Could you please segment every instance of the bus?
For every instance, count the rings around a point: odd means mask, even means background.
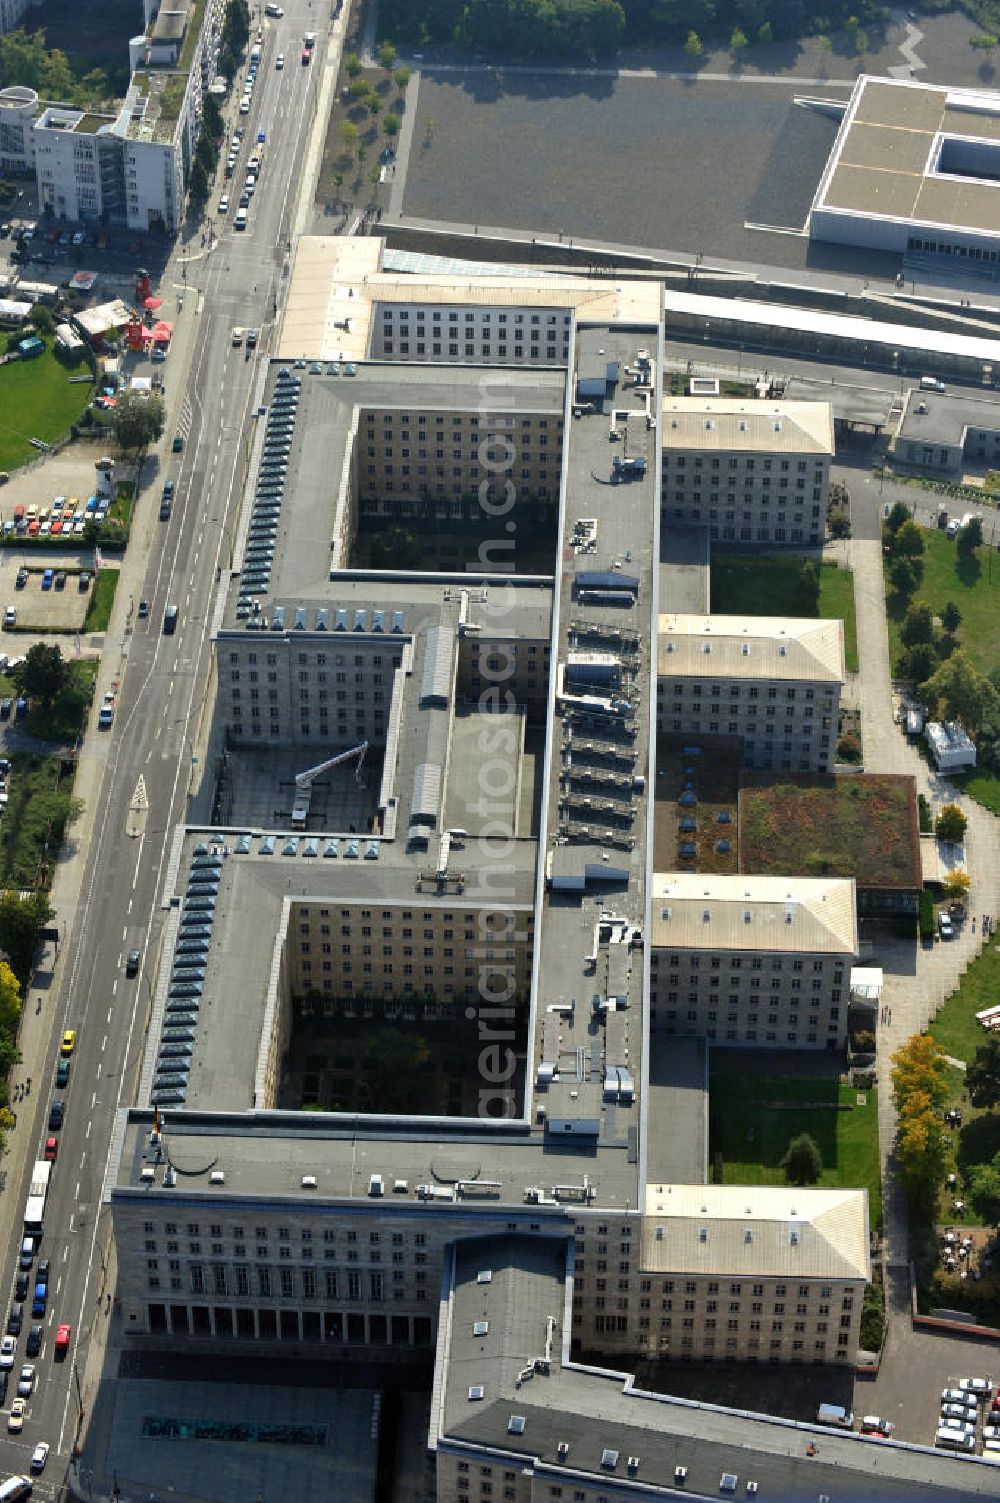
[[[45,1207],[52,1167],[51,1163],[46,1161],[37,1161],[33,1168],[24,1215],[24,1233],[38,1235],[42,1234]],[[4,1502],[0,1495],[0,1503]]]

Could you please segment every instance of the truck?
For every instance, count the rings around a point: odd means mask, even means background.
[[[846,1429],[852,1429],[854,1420],[853,1412],[840,1405],[825,1403],[819,1403],[815,1421],[819,1424]]]
[[[32,1173],[24,1214],[23,1224],[25,1234],[38,1236],[42,1233],[47,1194],[51,1176],[52,1166],[50,1162],[43,1160],[35,1163]]]

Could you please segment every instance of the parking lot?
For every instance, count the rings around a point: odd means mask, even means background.
[[[72,572],[32,563],[20,567],[14,579],[14,594],[3,602],[5,610],[15,609],[17,629],[38,632],[76,632],[82,630],[89,603],[93,577],[89,570]],[[9,640],[14,634],[5,616],[5,635]]]

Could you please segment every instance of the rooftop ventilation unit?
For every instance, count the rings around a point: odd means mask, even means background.
[[[163,1181],[164,1188],[172,1188],[176,1183],[176,1171],[172,1165],[168,1164],[164,1172]]]
[[[509,1419],[507,1429],[508,1433],[515,1435],[523,1435],[526,1425],[526,1417],[518,1415],[511,1415]]]
[[[313,1175],[304,1175],[301,1179],[301,1188],[304,1189],[312,1190],[317,1188],[317,1178]]]
[[[221,1185],[225,1183],[225,1175],[224,1171],[218,1170],[213,1170],[209,1176],[209,1183],[212,1185]]]
[[[489,1269],[484,1269],[477,1272],[477,1284],[483,1285],[491,1283],[492,1279],[492,1271]]]
[[[153,1183],[155,1174],[154,1168],[148,1165],[144,1165],[140,1172],[140,1181],[145,1184]]]
[[[640,1464],[640,1458],[637,1456],[629,1456],[627,1462],[627,1468],[630,1474],[634,1474],[638,1471]]]
[[[688,1470],[686,1466],[676,1466],[674,1472],[674,1481],[676,1486],[682,1486],[685,1484]]]
[[[485,1386],[480,1384],[470,1385],[468,1392],[469,1401],[480,1401],[484,1399],[485,1395]]]
[[[755,1496],[757,1493],[759,1484],[754,1480],[748,1480],[746,1484],[746,1492],[748,1496]]]
[[[738,1478],[737,1474],[729,1473],[723,1473],[719,1485],[719,1490],[724,1493],[735,1493],[738,1483]]]
[[[483,1337],[488,1334],[489,1328],[489,1324],[488,1320],[480,1320],[473,1323],[473,1335],[477,1337]]]
[[[609,1448],[602,1449],[601,1464],[602,1469],[612,1471],[616,1469],[619,1458],[619,1451]]]
[[[560,1441],[557,1445],[557,1459],[564,1462],[569,1452],[569,1444],[564,1441]]]

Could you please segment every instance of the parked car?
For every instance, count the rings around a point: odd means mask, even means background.
[[[55,1083],[58,1088],[62,1088],[67,1085],[70,1073],[70,1059],[64,1057],[59,1060],[57,1064]]]
[[[942,941],[951,941],[954,937],[954,929],[950,915],[946,912],[940,911],[938,914],[938,929],[939,935]]]
[[[7,1427],[9,1433],[18,1433],[23,1429],[26,1407],[26,1401],[19,1397],[12,1400]]]
[[[46,1140],[43,1153],[43,1159],[49,1162],[54,1162],[58,1154],[58,1140],[54,1137],[50,1136]]]
[[[61,1053],[65,1059],[72,1055],[76,1047],[77,1035],[76,1030],[70,1029],[65,1031],[62,1037],[61,1048]]]
[[[30,1468],[33,1473],[39,1473],[44,1470],[47,1460],[50,1448],[49,1443],[45,1441],[40,1441],[35,1447],[31,1459]]]
[[[30,1328],[26,1344],[26,1354],[31,1357],[39,1355],[44,1337],[44,1328],[39,1325],[34,1325]]]

